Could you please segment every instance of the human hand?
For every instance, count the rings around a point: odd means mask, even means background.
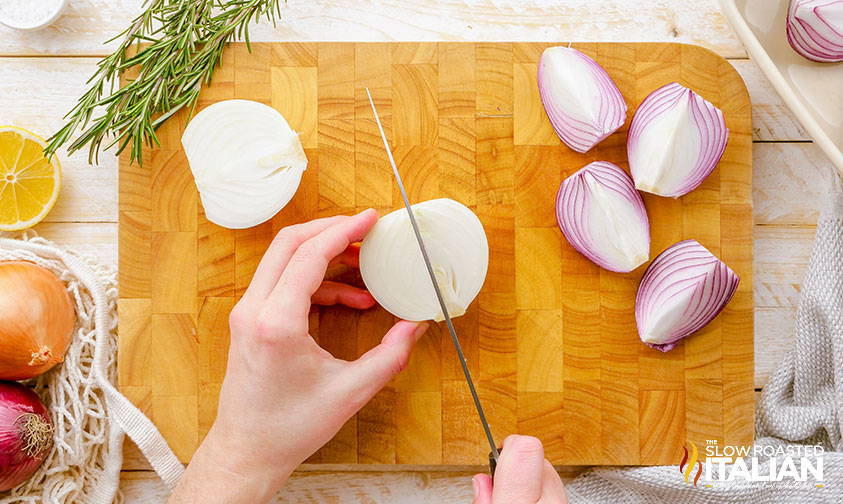
[[[473,479],[474,499],[472,504],[567,504],[567,496],[561,480],[552,465],[544,457],[543,446],[537,438],[527,436],[511,435],[504,440],[496,470],[494,480],[487,474],[478,474]]]
[[[351,286],[322,280],[328,267],[336,262],[357,268],[359,248],[353,244],[361,240],[378,219],[375,210],[368,210],[354,216],[339,216],[317,220],[281,229],[264,255],[248,288],[230,315],[231,338],[226,374],[221,390],[217,418],[173,496],[191,495],[189,500],[171,502],[262,502],[270,498],[296,467],[335,435],[342,425],[406,365],[414,345],[428,325],[400,320],[389,330],[380,344],[353,362],[337,359],[318,345],[308,333],[308,317],[312,303],[327,305],[338,303],[363,310],[376,302],[369,293]],[[207,470],[228,482],[221,488],[206,492],[208,498],[197,500],[196,494],[183,489],[199,478],[208,481]]]

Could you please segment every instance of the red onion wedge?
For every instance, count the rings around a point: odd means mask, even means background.
[[[657,89],[644,99],[633,116],[628,135],[627,146],[630,170],[637,189],[662,196],[677,197],[686,194],[701,184],[718,163],[725,149],[729,132],[726,127],[722,111],[689,89],[674,82]]]
[[[787,39],[793,49],[802,56],[810,60],[818,62],[838,62],[843,61],[843,0],[791,0],[789,5],[786,24],[787,28]]]
[[[644,343],[663,352],[673,349],[679,341],[702,328],[715,318],[731,299],[736,290],[740,279],[731,269],[694,239],[679,242],[669,247],[656,258],[646,270],[640,283],[636,298],[635,315],[639,336]]]
[[[577,152],[584,153],[622,126],[626,120],[627,106],[618,88],[603,68],[588,56],[574,49],[559,46],[547,48],[543,53],[538,64],[538,86],[542,103],[555,132],[564,143]]]
[[[599,161],[591,163],[565,179],[560,186],[557,196],[556,209],[557,221],[564,235],[574,248],[597,265],[614,272],[630,272],[648,260],[650,240],[648,216],[641,196],[635,189],[629,176],[620,167],[608,162]]]

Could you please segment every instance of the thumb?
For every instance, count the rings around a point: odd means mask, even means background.
[[[542,487],[544,452],[541,442],[536,438],[528,436],[512,435],[504,440],[501,455],[496,469],[493,493],[495,502],[510,503],[535,503],[542,497]]]
[[[474,498],[472,504],[492,504],[493,483],[491,477],[487,474],[478,474],[473,477],[472,481]]]
[[[364,354],[359,358],[351,363],[349,373],[346,378],[347,385],[356,396],[362,400],[367,401],[379,391],[408,364],[411,352],[416,342],[428,328],[428,324],[408,321],[399,321],[384,336],[381,343]]]

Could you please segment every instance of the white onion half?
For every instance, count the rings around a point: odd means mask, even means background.
[[[565,179],[559,188],[556,205],[557,221],[564,235],[574,248],[596,264],[608,270],[618,272],[630,272],[649,259],[650,234],[648,217],[641,195],[636,191],[630,178],[622,169],[612,163],[599,161],[591,163]]]
[[[627,146],[630,170],[637,189],[662,196],[677,197],[686,194],[701,184],[718,163],[726,147],[729,131],[726,127],[722,111],[691,90],[674,82],[657,89],[644,99],[634,114],[629,131]]]
[[[715,318],[731,299],[737,288],[740,279],[731,269],[695,240],[686,240],[677,243],[666,249],[652,262],[642,277],[636,297],[635,315],[639,336],[644,343],[663,352],[671,350],[680,340],[702,328]]]
[[[802,56],[810,60],[820,62],[838,62],[843,61],[843,0],[791,0],[787,16],[787,39],[793,49]]]
[[[258,102],[246,100],[226,100],[211,105],[192,118],[184,131],[182,142],[208,220],[223,227],[237,229],[252,227],[270,219],[290,201],[298,188],[307,160],[296,132],[292,130],[282,115],[273,108]]]
[[[380,218],[362,241],[359,260],[360,272],[367,288],[380,305],[395,316],[409,321],[440,320],[444,318],[406,210],[402,208]],[[484,229],[479,219],[470,209],[454,200],[444,198],[426,201],[411,206],[449,314],[452,318],[462,315],[481,289],[487,273],[489,249]]]
[[[559,46],[547,48],[543,53],[539,62],[537,79],[541,100],[555,132],[564,143],[577,152],[584,153],[622,126],[626,119],[627,106],[618,88],[603,68],[588,56],[574,49]]]

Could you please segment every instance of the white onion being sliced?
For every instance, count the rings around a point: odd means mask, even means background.
[[[588,56],[574,49],[559,46],[547,48],[543,53],[539,61],[537,78],[540,97],[555,132],[564,143],[577,152],[584,153],[622,126],[626,119],[627,106],[618,88],[603,68]]]
[[[193,117],[184,131],[182,142],[208,220],[221,226],[234,229],[248,228],[269,220],[291,200],[299,185],[308,162],[298,137],[281,114],[271,107],[258,102],[246,100],[226,100],[211,105]]]
[[[715,318],[731,299],[737,288],[740,279],[731,269],[695,240],[686,240],[677,243],[668,248],[653,261],[643,275],[636,297],[635,315],[639,335],[642,341],[653,348],[666,352],[675,347],[679,341],[702,328]]]
[[[644,99],[634,114],[630,127],[627,142],[628,157],[631,173],[637,189],[662,196],[677,197],[686,194],[701,184],[718,163],[725,149],[729,132],[726,127],[722,111],[689,89],[674,82],[657,89]]]
[[[794,50],[807,59],[819,62],[838,62],[843,61],[843,0],[791,0],[787,16],[787,39]]]
[[[636,191],[630,178],[622,169],[612,163],[599,161],[591,163],[570,176],[563,181],[557,195],[556,211],[558,224],[566,238],[574,248],[596,264],[608,270],[618,272],[630,272],[649,259],[650,238],[648,217],[641,195]]]
[[[406,210],[402,208],[380,218],[363,240],[360,250],[359,262],[360,272],[367,288],[380,305],[395,316],[409,321],[443,320],[443,315]],[[488,264],[488,242],[481,222],[469,208],[453,200],[444,198],[426,201],[411,206],[449,314],[452,318],[463,315],[482,287],[486,276]]]

